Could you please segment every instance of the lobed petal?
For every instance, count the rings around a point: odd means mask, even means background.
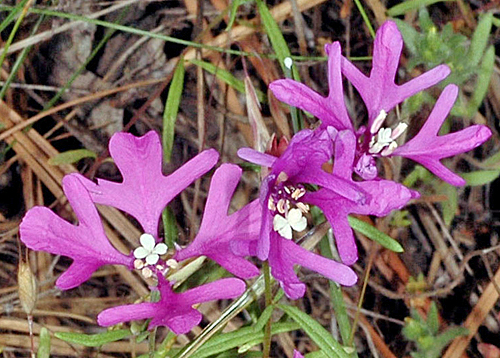
[[[448,85],[441,94],[427,120],[417,135],[409,141],[395,150],[392,155],[405,157],[418,162],[443,180],[453,185],[458,186],[465,185],[465,181],[440,163],[441,159],[449,157],[466,152],[479,146],[491,137],[492,132],[488,127],[481,125],[474,125],[459,131],[441,136],[438,135],[439,130],[447,117],[458,95],[458,87],[454,85]]]
[[[122,254],[111,245],[106,236],[99,216],[90,196],[76,174],[71,174],[64,177],[63,182],[63,189],[79,221],[79,225],[75,226],[62,219],[46,207],[34,207],[27,212],[20,226],[20,239],[28,248],[38,251],[45,251],[53,254],[67,256],[74,260],[69,269],[59,277],[55,285],[64,290],[76,287],[86,281],[100,267],[107,264],[119,264],[132,268],[133,257]]]
[[[180,260],[203,255],[209,257],[230,272],[241,278],[249,278],[257,275],[259,271],[255,266],[233,251],[233,246],[239,243],[257,241],[260,233],[261,213],[260,203],[256,200],[229,216],[228,212],[231,199],[241,176],[241,170],[238,166],[231,164],[224,164],[216,170],[212,178],[200,229],[198,233],[191,244],[176,253],[175,259]]]
[[[136,137],[128,133],[116,133],[111,139],[109,145],[110,152],[123,177],[123,182],[119,183],[98,179],[97,184],[83,177],[81,179],[91,195],[94,202],[115,207],[131,215],[139,221],[145,232],[156,236],[161,212],[170,201],[193,182],[212,168],[217,162],[219,155],[215,150],[211,149],[203,151],[167,177],[162,172],[162,150],[159,137],[153,130],[141,137]]]

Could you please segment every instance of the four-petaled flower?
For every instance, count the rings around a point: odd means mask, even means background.
[[[97,321],[102,326],[109,326],[134,320],[151,319],[149,325],[149,329],[159,326],[167,326],[176,334],[183,334],[188,332],[195,326],[200,323],[202,316],[200,312],[193,308],[193,305],[204,302],[222,299],[231,299],[239,296],[245,291],[246,287],[244,282],[235,278],[231,278],[221,279],[186,291],[181,293],[176,293],[172,291],[171,284],[161,275],[159,275],[157,288],[160,293],[160,301],[126,305],[110,308],[103,311],[98,315]]]

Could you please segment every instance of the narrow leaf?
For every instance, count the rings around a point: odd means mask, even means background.
[[[44,327],[42,327],[40,331],[39,345],[37,353],[37,358],[49,358],[50,356],[50,352],[51,338],[48,330]]]
[[[404,251],[403,247],[395,240],[386,234],[380,231],[376,228],[369,224],[361,220],[354,217],[349,216],[348,218],[350,226],[355,230],[361,233],[369,238],[374,241],[378,243],[385,248],[397,253],[400,253]]]
[[[164,240],[166,245],[170,248],[174,247],[175,241],[176,243],[178,233],[177,230],[176,219],[173,210],[168,206],[162,211],[162,219],[164,230]]]
[[[461,173],[460,176],[466,180],[468,186],[479,186],[484,185],[490,183],[499,177],[500,173],[500,170],[484,170],[482,171],[476,171],[468,173]]]
[[[257,321],[253,328],[257,332],[261,331],[269,320],[275,307],[274,305],[269,305],[271,306],[266,307]]]
[[[117,330],[109,331],[97,334],[89,335],[81,333],[65,332],[55,332],[55,337],[66,342],[82,345],[88,347],[98,347],[111,342],[118,341],[133,334],[127,329]]]
[[[391,17],[402,15],[409,11],[418,9],[422,7],[428,6],[435,3],[449,1],[456,1],[454,0],[408,0],[394,6],[387,10],[387,14]]]
[[[261,0],[257,0],[257,6],[261,19],[263,25],[268,36],[272,46],[278,58],[281,67],[285,75],[289,69],[285,65],[285,58],[291,58],[291,53],[280,29],[273,17],[267,6],[265,2]],[[298,72],[295,65],[292,68],[293,78],[298,81],[300,80]]]
[[[48,161],[49,164],[53,165],[72,164],[77,162],[82,159],[87,158],[91,158],[95,159],[98,155],[96,153],[87,149],[77,149],[75,150],[71,150],[57,154],[56,156],[50,158]]]
[[[474,31],[468,53],[467,52],[468,61],[468,65],[474,67],[478,65],[486,48],[491,30],[492,26],[493,13],[485,13],[481,18],[477,25],[476,30]]]
[[[173,146],[175,124],[179,108],[184,81],[185,69],[182,55],[177,64],[170,86],[163,116],[163,127],[162,140],[164,159],[166,163],[170,162]]]
[[[279,305],[279,308],[282,310],[297,323],[318,346],[323,351],[327,357],[334,358],[349,358],[349,356],[346,352],[341,344],[334,339],[332,335],[328,331],[309,315],[295,307],[286,305]]]
[[[438,311],[436,303],[432,300],[427,317],[427,325],[433,336],[435,336],[438,332],[439,328],[439,324]]]
[[[486,95],[488,90],[489,85],[493,71],[494,66],[495,58],[494,46],[492,44],[487,50],[484,55],[483,60],[481,64],[478,72],[478,76],[476,82],[476,87],[472,96],[467,106],[467,114],[470,118],[474,116]]]

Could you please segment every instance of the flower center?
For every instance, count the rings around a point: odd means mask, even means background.
[[[149,278],[153,276],[156,270],[163,271],[173,268],[178,264],[172,259],[166,260],[166,268],[163,261],[160,262],[160,256],[166,254],[168,249],[167,245],[163,243],[157,243],[154,237],[150,234],[145,233],[140,236],[140,242],[141,246],[137,247],[133,252],[134,258],[135,256],[134,265],[135,269],[140,270],[142,274],[145,278]]]
[[[368,149],[368,154],[377,154],[382,156],[386,156],[391,155],[398,146],[395,140],[404,133],[408,126],[405,122],[400,122],[394,129],[382,127],[382,125],[386,118],[387,114],[383,109],[375,119],[370,129],[371,138]]]
[[[273,216],[273,229],[279,233],[284,238],[291,240],[293,236],[293,231],[301,232],[307,227],[307,219],[302,215],[309,211],[309,206],[306,204],[298,201],[306,192],[305,188],[301,185],[296,186],[283,184],[280,180],[275,188],[275,192],[271,193],[268,200],[268,208],[271,212]],[[278,178],[285,176],[280,174]]]

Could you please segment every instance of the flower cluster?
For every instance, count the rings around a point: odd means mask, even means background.
[[[401,208],[420,194],[396,182],[379,178],[376,158],[398,156],[409,158],[423,165],[443,180],[455,185],[464,185],[463,179],[445,167],[439,160],[473,149],[488,139],[492,132],[487,127],[476,125],[441,137],[438,132],[457,96],[458,88],[450,84],[443,91],[425,124],[413,138],[401,145],[398,140],[407,127],[406,123],[397,123],[391,127],[384,124],[389,112],[408,97],[437,83],[450,73],[447,66],[441,65],[402,85],[394,84],[402,47],[402,38],[394,22],[388,21],[377,31],[371,73],[367,77],[342,56],[339,43],[327,44],[329,96],[324,97],[300,83],[287,79],[275,81],[269,86],[276,97],[287,104],[306,110],[322,121],[316,130],[306,129],[296,133],[287,145],[279,145],[279,156],[242,147],[238,152],[240,158],[262,166],[265,176],[262,181],[259,198],[230,214],[231,199],[241,178],[242,170],[235,164],[222,164],[213,174],[199,231],[187,247],[168,247],[157,233],[161,212],[170,201],[192,183],[213,168],[219,159],[216,150],[205,150],[166,177],[162,172],[162,152],[158,135],[152,131],[139,138],[125,133],[114,134],[109,145],[110,153],[123,177],[120,183],[99,179],[96,183],[78,174],[70,174],[63,179],[63,188],[79,222],[75,227],[44,207],[36,207],[29,210],[20,226],[21,239],[29,248],[69,257],[74,261],[56,282],[60,289],[70,289],[83,283],[100,267],[107,264],[124,265],[156,283],[153,289],[160,293],[159,301],[114,307],[101,312],[98,317],[99,324],[106,326],[137,319],[150,319],[149,328],[164,324],[177,334],[187,332],[201,320],[201,314],[193,308],[194,304],[213,300],[238,297],[246,288],[244,281],[259,274],[259,266],[245,258],[251,256],[263,261],[267,260],[273,276],[290,299],[297,299],[304,295],[306,287],[297,276],[294,265],[304,266],[342,285],[351,286],[357,282],[357,276],[349,266],[358,260],[358,252],[348,218],[348,214],[386,216],[393,210]],[[206,255],[238,278],[221,279],[180,293],[174,291],[169,275],[183,260]],[[108,241],[95,204],[112,206],[134,217],[142,227],[143,233],[137,240],[137,246],[128,253],[119,252]],[[317,206],[324,214],[332,228],[341,262],[323,257],[300,246],[297,240],[310,224],[311,206]],[[342,76],[346,77],[358,91],[366,106],[368,114],[368,125],[355,129],[344,102]]]

